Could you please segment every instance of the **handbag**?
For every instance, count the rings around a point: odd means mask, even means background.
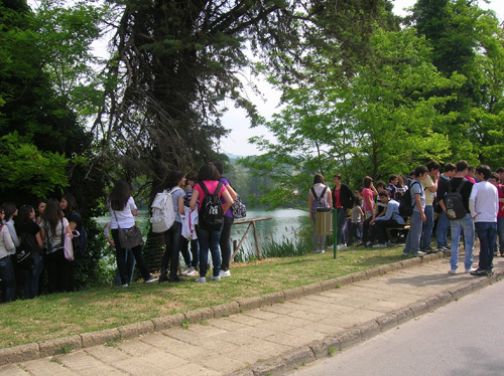
[[[16,262],[19,266],[23,268],[30,268],[32,264],[33,254],[41,251],[33,235],[28,233],[23,233],[20,237],[21,242],[19,246],[16,250]]]
[[[74,254],[73,241],[74,233],[78,233],[75,235],[77,236],[81,235],[77,232],[79,231],[75,231],[72,233],[65,232],[64,242],[64,246],[63,248],[64,252],[64,256],[67,261],[74,261]]]
[[[117,219],[115,212],[113,211],[118,227],[118,235],[120,246],[125,249],[132,249],[139,246],[143,246],[144,244],[143,238],[140,229],[135,225],[130,228],[126,229],[121,228]]]
[[[236,219],[245,218],[246,216],[246,206],[243,202],[239,196],[237,196],[236,199],[232,205],[231,210],[232,208],[233,217]]]

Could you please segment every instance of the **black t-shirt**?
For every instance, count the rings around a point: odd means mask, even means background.
[[[438,188],[438,195],[441,200],[448,192],[455,192],[461,183],[463,182],[463,185],[460,191],[463,199],[463,203],[466,210],[469,214],[469,199],[473,186],[471,182],[464,178],[457,177],[453,177],[451,180],[441,179],[440,180],[441,185]]]
[[[19,236],[23,234],[27,234],[35,236],[41,230],[39,225],[34,222],[30,221],[31,222],[22,223],[20,224],[16,223],[16,231]]]

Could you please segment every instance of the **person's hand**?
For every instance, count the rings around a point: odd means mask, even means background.
[[[106,240],[108,241],[108,242],[111,247],[115,248],[115,243],[113,239],[110,238]]]
[[[420,213],[420,217],[422,221],[422,222],[426,222],[427,220],[427,218],[424,212],[422,212]]]

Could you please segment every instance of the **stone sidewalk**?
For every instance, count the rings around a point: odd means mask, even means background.
[[[498,278],[477,278],[466,274],[448,275],[448,259],[444,258],[389,273],[334,289],[216,319],[209,320],[144,335],[134,339],[114,342],[79,350],[75,352],[0,367],[0,376],[19,376],[108,375],[255,375],[266,375],[279,374],[289,369],[344,349],[433,309],[487,285]],[[496,274],[500,278],[499,271],[504,269],[504,258],[495,258]]]

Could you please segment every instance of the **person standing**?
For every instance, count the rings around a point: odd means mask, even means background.
[[[308,194],[308,208],[313,226],[313,252],[318,253],[324,253],[326,246],[326,235],[317,234],[317,221],[321,221],[320,215],[316,215],[319,210],[329,210],[332,206],[332,200],[331,191],[325,183],[324,177],[320,174],[315,174],[312,186]]]
[[[448,218],[446,214],[446,207],[442,199],[446,193],[450,191],[450,182],[451,178],[455,175],[456,171],[456,166],[451,163],[445,164],[443,169],[444,171],[439,178],[438,183],[437,197],[439,209],[439,214],[436,229],[436,235],[437,249],[444,252],[449,251],[447,238],[449,226],[450,226]]]
[[[181,253],[182,253],[188,269],[181,274],[189,276],[194,276],[199,275],[197,271],[199,260],[199,247],[197,238],[188,239],[181,235]],[[185,194],[184,203],[186,214],[186,221],[188,216],[192,216],[192,212],[190,208],[190,201],[192,197],[193,192],[193,188],[196,182],[196,178],[191,176],[186,178],[186,184],[184,188]],[[197,233],[197,220],[193,224],[195,233]],[[189,253],[189,246],[190,245],[191,250]],[[189,259],[190,261],[188,265]]]
[[[426,166],[428,170],[428,172],[421,181],[422,186],[425,192],[425,210],[426,220],[423,224],[422,229],[422,233],[420,246],[420,250],[427,253],[432,253],[431,242],[434,225],[434,206],[433,206],[438,186],[438,181],[440,173],[440,168],[439,164],[431,160]]]
[[[497,225],[497,215],[499,207],[499,202],[497,188],[488,181],[491,176],[491,171],[489,167],[484,164],[476,168],[476,177],[479,182],[473,186],[469,200],[469,205],[470,211],[480,243],[479,264],[478,268],[469,274],[479,276],[491,275],[493,265],[492,265],[496,243]]]
[[[369,230],[370,222],[375,218],[375,212],[374,208],[375,204],[374,199],[378,194],[378,190],[374,187],[372,178],[368,176],[363,178],[363,188],[361,189],[361,193],[363,205],[363,209],[365,214],[365,219],[363,225],[362,243],[367,246],[371,245],[369,239]]]
[[[348,235],[346,217],[347,210],[351,210],[353,206],[353,201],[354,201],[352,192],[349,187],[341,182],[341,175],[337,174],[333,177],[334,186],[332,193],[332,199],[333,207],[336,211],[336,215],[338,227],[337,229],[338,249],[342,249],[346,248],[348,242]]]
[[[474,230],[474,226],[469,207],[469,198],[474,185],[464,177],[468,175],[468,170],[469,166],[467,162],[462,160],[456,163],[456,172],[454,176],[450,181],[449,190],[440,198],[445,206],[447,194],[456,192],[460,193],[461,198],[465,214],[462,218],[456,219],[450,219],[447,210],[447,214],[450,221],[451,241],[451,248],[450,267],[449,274],[455,274],[458,266],[459,243],[462,232],[464,237],[464,249],[465,253],[464,264],[466,273],[470,272],[473,260]]]
[[[405,247],[402,254],[407,257],[410,253],[414,256],[422,256],[426,254],[420,250],[420,243],[422,232],[422,228],[423,224],[426,220],[426,216],[424,211],[425,207],[425,192],[420,182],[428,172],[427,166],[418,166],[413,172],[412,176],[413,178],[410,183],[409,188],[411,195],[411,205],[413,208],[413,212],[410,219],[410,229],[407,236]]]
[[[128,230],[135,226],[135,218],[138,214],[138,210],[134,200],[131,194],[131,189],[129,184],[124,181],[120,180],[115,183],[115,185],[109,196],[108,205],[111,218],[111,223],[110,225],[114,246],[116,250],[116,261],[121,281],[122,287],[128,287],[129,283],[128,276],[128,270],[126,260],[127,250],[125,246],[121,244],[119,237],[119,230]],[[153,278],[146,266],[142,253],[142,244],[131,249],[142,276],[146,283],[151,283],[157,281],[157,278]]]
[[[5,210],[2,206],[0,209],[0,277],[1,299],[2,302],[9,302],[15,300],[16,296],[16,280],[14,268],[12,261],[12,257],[15,253],[16,248],[13,242],[6,224],[3,223],[5,215]]]

